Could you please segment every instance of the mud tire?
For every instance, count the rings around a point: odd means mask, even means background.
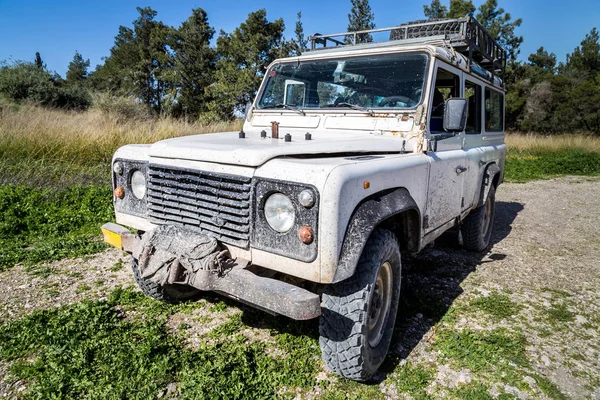
[[[479,252],[486,250],[489,245],[493,227],[495,211],[495,188],[492,184],[485,202],[480,206],[471,212],[465,219],[462,225],[461,230],[464,248],[470,251]]]
[[[359,381],[367,381],[374,375],[386,357],[392,337],[400,295],[401,269],[401,257],[397,240],[393,233],[387,230],[377,229],[371,235],[362,253],[354,275],[346,280],[329,286],[322,298],[323,307],[319,325],[320,337],[320,345],[324,362],[332,371],[346,378]],[[380,270],[389,277],[381,286],[388,287],[389,301],[383,294],[379,294],[378,283],[382,283]],[[371,323],[374,319],[372,312],[377,312],[378,335],[374,337]],[[380,307],[373,308],[375,303],[380,303],[381,297],[387,311],[382,312]]]
[[[200,292],[196,289],[192,287],[181,285],[160,285],[143,278],[140,273],[137,259],[132,257],[132,268],[134,279],[144,294],[156,300],[171,303],[191,299],[198,296]]]

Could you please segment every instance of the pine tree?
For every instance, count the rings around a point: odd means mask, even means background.
[[[207,104],[210,99],[207,91],[214,78],[215,60],[216,56],[215,52],[210,46],[210,42],[216,31],[209,25],[207,14],[202,8],[192,9],[192,14],[174,33],[173,47],[175,60],[173,87],[177,89],[176,103],[179,109],[173,111],[174,115],[182,114],[188,116],[197,117],[207,110]]]
[[[81,84],[87,77],[88,73],[88,69],[90,65],[90,60],[84,60],[81,54],[77,51],[76,51],[72,61],[69,63],[68,70],[66,74],[66,80],[68,84]]]
[[[46,69],[46,65],[43,62],[41,56],[39,52],[36,52],[35,55],[35,66],[41,70],[45,70]]]
[[[251,13],[243,23],[230,34],[222,31],[217,39],[217,63],[214,82],[210,88],[210,93],[214,98],[209,105],[211,119],[224,120],[230,120],[234,118],[234,111],[241,113],[246,105],[254,100],[256,94],[268,65],[278,57],[288,51],[283,39],[283,34],[285,27],[283,19],[278,19],[272,22],[267,20],[265,8]]]
[[[374,29],[375,28],[374,15],[369,4],[369,0],[351,0],[352,6],[351,11],[348,15],[348,31],[351,32]],[[366,33],[356,35],[356,43],[363,43],[372,42],[373,38],[371,34]],[[354,35],[346,37],[346,42],[352,43],[354,39]]]
[[[476,18],[490,33],[506,51],[511,61],[515,61],[520,52],[520,46],[523,41],[523,37],[515,34],[515,29],[519,27],[522,23],[522,19],[517,19],[513,21],[511,15],[502,8],[498,8],[498,4],[497,0],[488,0],[480,6]]]
[[[439,0],[432,0],[431,4],[423,6],[425,16],[429,19],[434,19],[445,18],[448,12],[447,7],[442,5]]]
[[[449,11],[447,15],[448,18],[459,18],[474,13],[476,9],[471,0],[450,0],[450,7]]]
[[[295,37],[292,41],[291,45],[292,49],[292,53],[296,55],[300,55],[307,50],[308,41],[305,37],[304,33],[303,26],[301,19],[302,17],[302,13],[298,11],[297,15],[297,19],[294,32],[295,33]]]

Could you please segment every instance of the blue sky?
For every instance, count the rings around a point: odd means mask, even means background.
[[[76,50],[91,61],[91,69],[102,62],[101,58],[108,55],[119,25],[130,26],[137,15],[136,7],[149,5],[158,12],[158,19],[169,25],[178,26],[189,16],[192,8],[201,7],[207,11],[210,23],[218,30],[231,31],[246,19],[249,12],[266,7],[269,20],[283,17],[287,26],[286,37],[292,37],[297,12],[302,11],[304,28],[307,35],[317,32],[330,33],[345,31],[351,0],[308,0],[296,2],[269,0],[239,1],[169,0],[0,0],[0,60],[18,60],[33,61],[36,50],[40,52],[48,68],[63,75]],[[564,60],[566,53],[570,53],[593,27],[600,28],[600,0],[573,0],[569,2],[554,0],[499,0],[500,6],[512,14],[513,18],[520,17],[524,21],[517,33],[524,36],[525,41],[521,48],[521,60],[542,46],[557,54],[559,60]],[[377,27],[386,27],[412,20],[423,18],[422,7],[429,0],[370,0]],[[475,0],[474,4],[478,6],[485,0]]]

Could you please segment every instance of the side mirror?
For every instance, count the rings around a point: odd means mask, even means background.
[[[467,111],[468,104],[467,99],[461,98],[451,98],[446,101],[443,122],[443,127],[446,132],[460,132],[464,131],[466,127]]]
[[[244,119],[249,122],[252,116],[252,104],[251,102],[247,102],[245,108],[244,115]]]

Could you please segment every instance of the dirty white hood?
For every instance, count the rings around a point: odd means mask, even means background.
[[[180,159],[257,167],[274,158],[282,156],[321,154],[375,152],[401,152],[403,142],[402,138],[384,135],[374,135],[363,132],[359,133],[341,132],[320,132],[313,133],[312,140],[305,140],[304,133],[293,133],[291,142],[284,142],[284,134],[280,134],[280,139],[261,138],[259,133],[246,134],[246,139],[240,139],[238,132],[231,132],[195,135],[165,140],[153,144],[150,149],[150,157]]]

